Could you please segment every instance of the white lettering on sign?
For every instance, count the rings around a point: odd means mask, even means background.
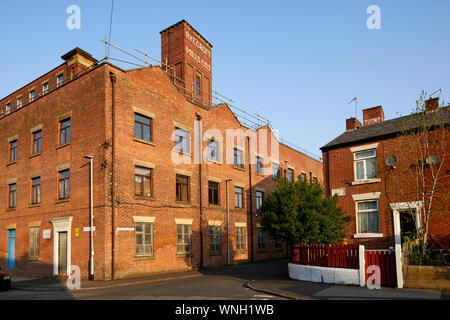
[[[186,53],[190,55],[193,59],[208,71],[212,70],[211,69],[211,66],[198,55],[191,49],[190,48],[186,46]]]
[[[186,39],[187,39],[193,43],[197,48],[210,58],[211,58],[211,52],[202,44],[200,40],[199,40],[193,36],[187,31],[186,32]]]
[[[50,239],[51,237],[51,230],[49,229],[45,229],[47,230],[43,230],[43,239]]]
[[[83,230],[85,232],[95,231],[95,227],[84,227]]]

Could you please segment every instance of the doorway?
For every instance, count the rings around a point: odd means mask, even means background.
[[[63,231],[65,232],[58,232],[58,275],[67,275],[67,232]]]
[[[10,269],[14,269],[15,267],[15,229],[11,229],[9,230],[8,231],[8,249],[7,264],[7,268]]]
[[[400,225],[401,241],[402,243],[409,242],[413,242],[416,238],[417,240],[417,233],[416,224],[414,219],[412,215],[415,215],[415,211],[414,209],[411,215],[411,211],[401,211],[400,214]]]

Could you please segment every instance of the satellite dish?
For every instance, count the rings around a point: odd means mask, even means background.
[[[439,156],[434,155],[430,155],[432,156],[427,157],[425,161],[429,166],[435,165],[440,163],[440,159]]]
[[[395,166],[398,160],[396,155],[395,154],[391,154],[389,155],[385,158],[385,162],[386,166],[388,166],[392,168],[395,168]]]

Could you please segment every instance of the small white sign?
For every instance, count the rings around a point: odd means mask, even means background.
[[[83,230],[85,232],[95,231],[95,227],[90,228],[92,227],[84,227]]]
[[[51,239],[51,230],[49,229],[45,229],[47,230],[43,230],[43,239]]]
[[[115,230],[118,231],[133,231],[136,229],[132,228],[123,228],[119,227]]]

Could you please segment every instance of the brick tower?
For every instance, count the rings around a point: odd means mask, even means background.
[[[208,109],[211,105],[212,58],[212,45],[184,19],[161,31],[161,59],[163,66],[168,72],[176,77],[175,83],[185,94],[189,98],[195,103]],[[170,66],[166,68],[165,64]]]

